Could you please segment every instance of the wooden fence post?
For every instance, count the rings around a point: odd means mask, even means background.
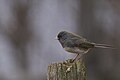
[[[67,71],[68,67],[71,63],[70,64],[71,60],[72,59],[67,60],[62,62],[49,64],[51,65],[48,66],[47,80],[86,80],[86,71],[84,63],[82,60],[76,61],[72,66],[69,71]]]

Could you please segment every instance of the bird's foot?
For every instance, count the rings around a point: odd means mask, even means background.
[[[74,64],[73,59],[71,59],[66,61],[65,60],[64,65],[67,67],[66,72],[70,72],[71,69],[73,65]]]

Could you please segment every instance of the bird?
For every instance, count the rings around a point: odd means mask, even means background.
[[[96,48],[110,48],[115,49],[110,45],[103,44],[99,44],[92,42],[88,41],[87,39],[74,33],[66,31],[60,31],[57,36],[57,40],[59,41],[62,46],[64,50],[68,52],[77,54],[78,55],[74,58],[72,62],[74,62],[80,59],[82,55],[88,53],[91,49]]]

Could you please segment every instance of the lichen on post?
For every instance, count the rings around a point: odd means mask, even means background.
[[[47,80],[86,80],[86,71],[84,63],[82,60],[79,60],[72,64],[72,67],[71,65],[71,61],[73,60],[70,59],[62,62],[54,63],[53,63],[48,66]],[[68,66],[70,66],[71,66],[69,71],[66,70],[70,67]]]

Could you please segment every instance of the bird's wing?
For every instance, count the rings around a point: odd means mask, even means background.
[[[95,45],[92,43],[88,41],[84,38],[80,38],[74,37],[76,38],[72,38],[72,41],[75,41],[73,42],[76,47],[88,49],[89,48],[93,48]]]

